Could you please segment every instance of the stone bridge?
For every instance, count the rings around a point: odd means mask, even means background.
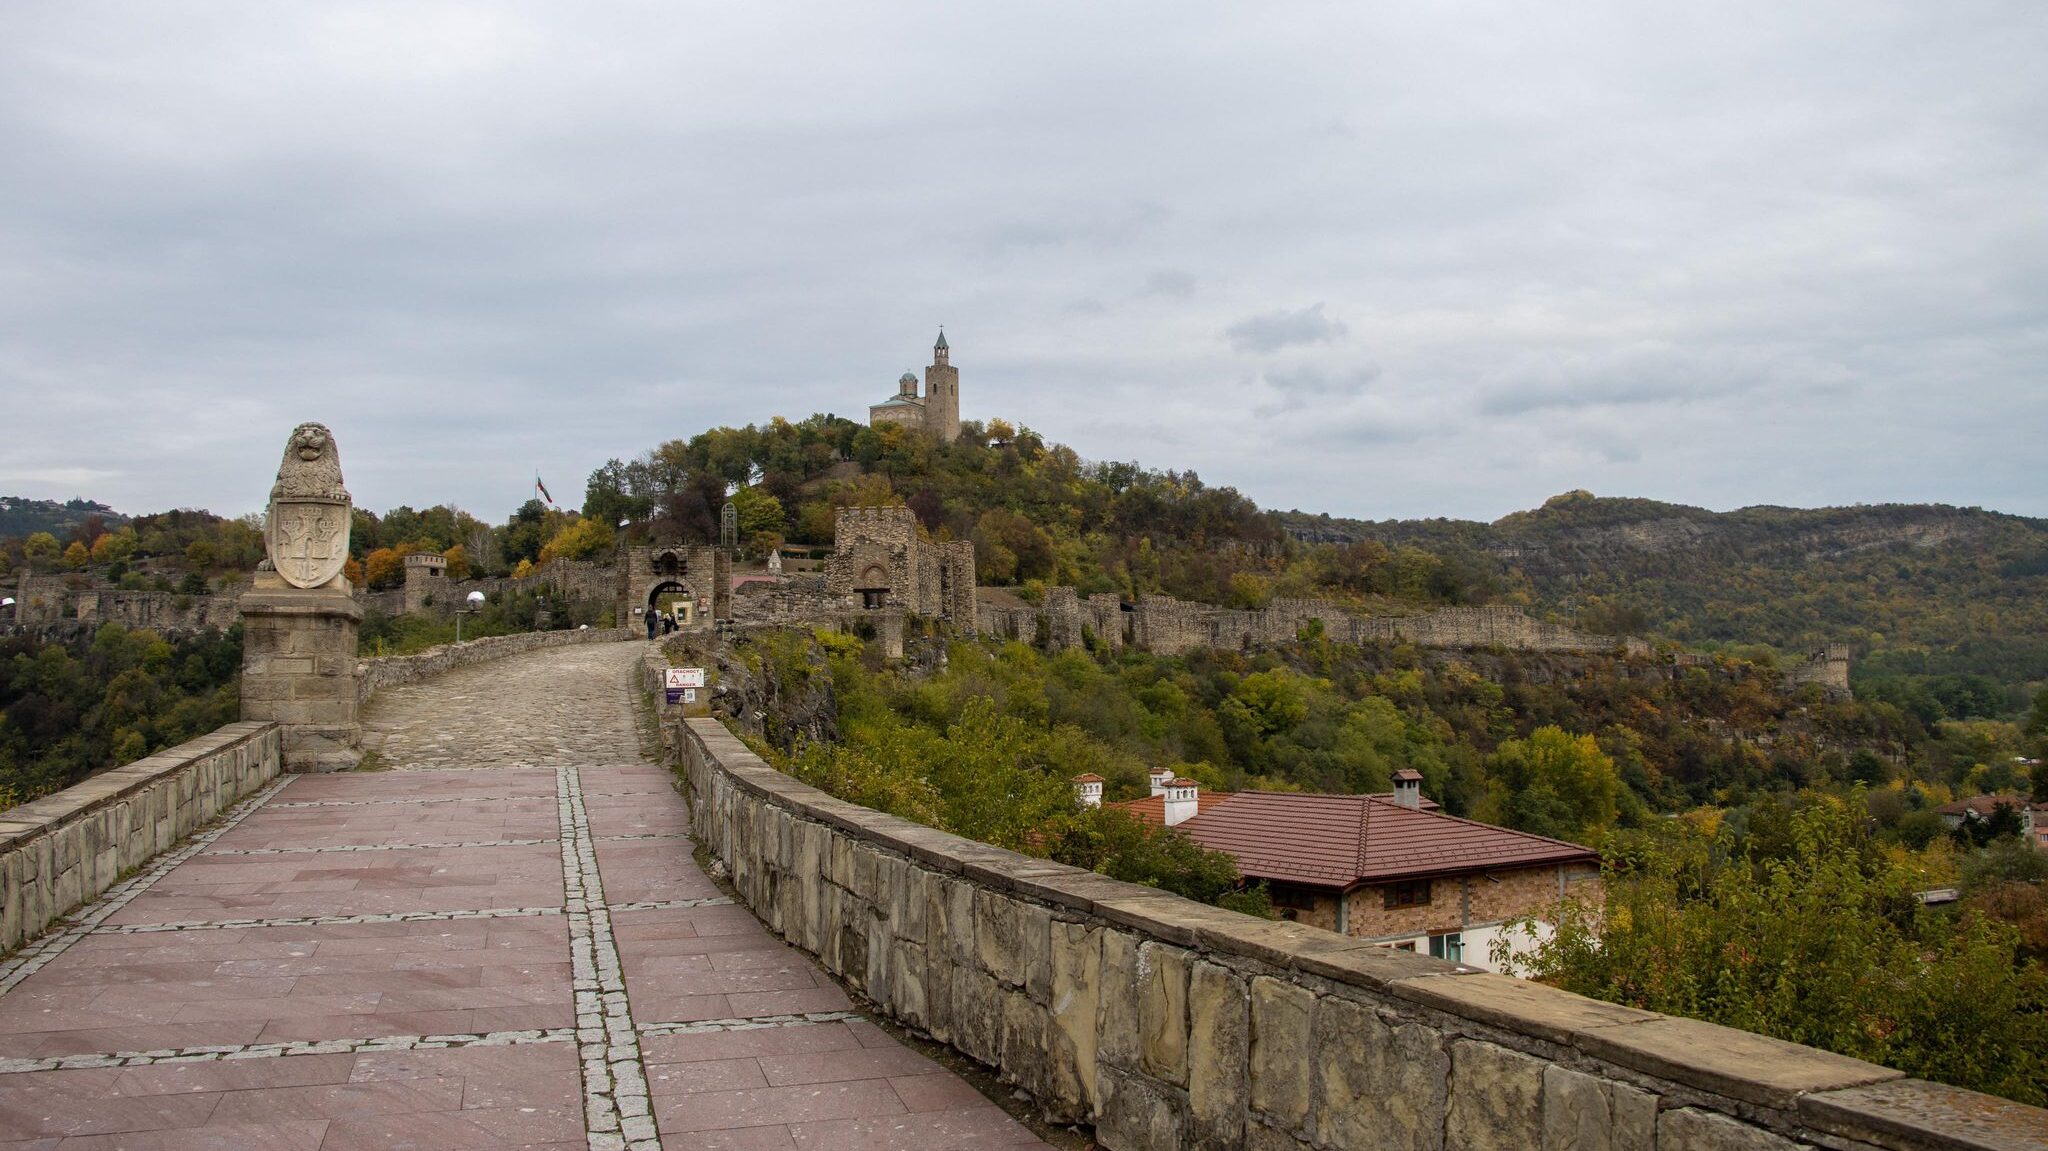
[[[1547,1151],[1913,1151],[2048,1147],[2048,1114],[1748,1033],[1619,1007],[1286,923],[1257,920],[988,847],[832,799],[768,768],[713,720],[635,713],[662,657],[643,643],[591,642],[529,650],[505,642],[384,670],[362,715],[371,771],[285,776],[276,726],[244,723],[0,815],[1,948],[28,941],[0,962],[0,1148],[959,1148],[1089,1144],[1086,1135],[1021,1123],[983,1093],[1061,1123],[1087,1124],[1105,1149],[1543,1148]]]
[[[643,646],[608,642],[530,652],[383,689],[365,711],[365,741],[384,770],[279,777],[271,739],[269,778],[211,827],[0,964],[0,1149],[169,1148],[807,1148],[1018,1147],[1040,1141],[965,1081],[870,1021],[822,969],[733,904],[692,860],[687,811],[668,770],[646,756],[631,692]],[[142,802],[125,781],[100,776],[96,808]],[[202,749],[206,762],[257,746],[238,731],[236,749]],[[18,809],[0,818],[31,823],[40,812]]]

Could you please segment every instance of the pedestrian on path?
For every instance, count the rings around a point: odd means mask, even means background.
[[[655,611],[650,610],[645,613],[645,624],[648,640],[653,641],[656,637],[656,629],[657,623]]]

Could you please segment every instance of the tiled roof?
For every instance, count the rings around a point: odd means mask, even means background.
[[[1598,861],[1598,853],[1579,845],[1450,816],[1436,810],[1411,810],[1382,795],[1330,795],[1266,792],[1216,793],[1200,792],[1198,814],[1177,826],[1202,846],[1231,853],[1245,877],[1333,887],[1509,868]],[[1162,799],[1151,797],[1118,805],[1151,822],[1163,822]]]
[[[1938,813],[1948,815],[1961,815],[1966,811],[1987,818],[1994,814],[1996,807],[2002,804],[2011,807],[2017,812],[2024,812],[2030,809],[2037,812],[2048,812],[2048,804],[2033,803],[2027,797],[2011,794],[1991,795],[1987,794],[1970,797],[1943,805],[1936,809]]]
[[[1109,806],[1127,811],[1144,822],[1164,826],[1164,795],[1153,795],[1134,800],[1112,802]],[[1198,813],[1205,812],[1230,797],[1231,793],[1202,790],[1197,793]]]
[[[1072,782],[1078,783],[1099,782],[1105,782],[1104,777],[1094,773],[1085,773],[1072,777]]]

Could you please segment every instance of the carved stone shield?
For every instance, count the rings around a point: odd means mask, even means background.
[[[272,502],[265,525],[266,549],[274,570],[291,586],[310,589],[324,586],[340,574],[347,559],[350,515],[347,503],[277,499]]]

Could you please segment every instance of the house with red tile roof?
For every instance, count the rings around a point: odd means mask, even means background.
[[[1966,822],[1989,821],[2000,806],[2011,807],[2020,820],[2023,840],[2037,847],[2048,850],[2048,803],[2037,803],[2017,794],[1983,794],[1945,804],[1935,809],[1951,831]]]
[[[1588,847],[1447,815],[1420,794],[1421,775],[1405,770],[1397,774],[1393,793],[1358,795],[1204,791],[1193,781],[1155,773],[1153,795],[1112,804],[1150,823],[1176,828],[1204,847],[1232,854],[1245,880],[1265,883],[1284,917],[1348,935],[1492,969],[1491,946],[1506,924],[1544,916],[1565,898],[1597,903],[1601,899],[1599,855]],[[1510,944],[1520,951],[1533,942],[1516,932]]]

